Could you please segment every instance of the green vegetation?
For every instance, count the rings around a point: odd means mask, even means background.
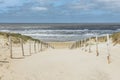
[[[120,44],[120,32],[116,32],[118,33],[115,33],[111,35],[113,43],[116,45],[116,44]]]
[[[40,40],[39,39],[35,39],[29,36],[22,35],[18,33],[12,33],[0,32],[0,35],[8,39],[9,36],[13,37],[12,38],[13,43],[17,43],[15,44],[20,43],[20,37],[22,39],[24,43],[28,41],[29,40],[40,42]]]
[[[111,38],[113,43],[115,44],[113,45],[120,44],[120,32],[116,32],[118,33],[112,33],[114,34],[110,35],[110,39]],[[98,37],[99,42],[106,42],[107,41],[107,37],[105,36],[100,36],[102,37]],[[93,40],[95,40],[95,37],[92,37]]]

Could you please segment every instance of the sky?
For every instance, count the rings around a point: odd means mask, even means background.
[[[0,0],[0,23],[119,23],[120,21],[120,0]]]

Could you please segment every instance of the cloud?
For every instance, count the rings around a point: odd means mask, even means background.
[[[102,8],[114,11],[120,11],[119,7],[120,9],[120,0],[94,0],[98,3],[96,4],[101,4],[102,6]]]
[[[107,4],[111,4],[109,5],[113,4],[112,5],[118,4],[116,5],[117,7],[119,3],[120,5],[120,0],[97,0],[95,1],[101,2]]]
[[[67,4],[69,9],[81,11],[89,11],[95,9],[97,6],[95,2],[93,1],[95,0],[72,0],[74,1],[70,2]],[[65,7],[66,7],[66,6],[65,5]]]
[[[23,5],[31,1],[29,0],[0,0],[1,4],[0,2],[0,13],[4,13],[10,11],[14,9],[15,10],[19,10],[17,9],[23,6]]]
[[[74,0],[72,1],[67,4],[69,9],[68,10],[72,9],[74,12],[74,10],[81,11],[89,11],[86,13],[92,13],[93,12],[97,14],[97,12],[99,12],[105,14],[105,13],[108,14],[108,13],[117,14],[114,12],[119,12],[120,14],[120,0]],[[67,7],[66,5],[65,7]]]
[[[44,7],[33,7],[30,9],[37,11],[45,11],[49,9],[45,7]]]
[[[119,17],[120,10],[119,10],[120,6],[120,0],[0,0],[0,19],[2,16],[1,22],[4,19],[11,21],[12,18],[14,22],[15,21],[20,18],[23,22],[25,20],[25,21],[29,20],[36,21],[47,21],[54,21],[58,20],[65,21],[77,21],[81,20],[82,22],[83,18],[86,22],[86,20],[91,21],[92,21],[94,17],[95,20],[102,18],[100,19],[102,20],[106,19],[104,18],[105,16],[107,20],[111,19],[111,21],[114,17],[114,20],[118,18]],[[118,11],[119,11],[119,12],[115,12]],[[24,19],[28,19],[26,20]]]
[[[88,10],[93,8],[94,5],[93,4],[89,4],[79,3],[73,3],[75,4],[71,4],[69,7],[72,9],[84,10]]]

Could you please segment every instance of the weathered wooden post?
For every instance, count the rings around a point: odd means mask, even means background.
[[[82,39],[80,42],[80,48],[82,48]]]
[[[77,48],[77,40],[75,43],[75,48]]]
[[[74,42],[72,45],[72,50],[74,47]]]
[[[48,50],[48,43],[46,43],[46,47]]]
[[[75,41],[73,48],[77,47],[76,46],[76,43]]]
[[[20,42],[22,51],[22,55],[25,56],[24,52],[23,41],[20,37]]]
[[[76,48],[79,48],[79,40],[77,43],[78,47]]]
[[[83,48],[84,46],[83,50],[85,51],[85,40],[83,40]]]
[[[42,41],[41,44],[41,49],[40,49],[42,52]]]
[[[99,56],[98,47],[98,36],[96,34],[96,53],[97,55],[95,56]]]
[[[85,38],[84,43],[84,47],[85,53],[87,51],[86,46],[87,40]]]
[[[34,41],[34,51],[36,54],[36,41]]]
[[[80,48],[80,40],[78,43],[78,48]]]
[[[81,39],[79,42],[79,48],[81,48]]]
[[[29,42],[29,53],[31,56],[31,42]]]
[[[91,53],[91,38],[89,38],[89,53]]]
[[[79,43],[79,48],[81,48],[81,39]]]
[[[84,50],[84,40],[81,41],[82,46],[82,50]]]
[[[77,48],[79,48],[79,40],[77,43]]]
[[[111,61],[110,60],[110,41],[109,34],[107,34],[107,60],[109,65]]]
[[[46,42],[46,46],[48,49],[48,44]]]
[[[38,53],[39,51],[39,42],[37,43],[38,47]]]
[[[9,43],[10,55],[11,60],[13,58],[12,51],[12,39],[10,35],[9,38]]]
[[[80,42],[78,40],[78,47],[79,49]]]
[[[36,54],[38,51],[38,42],[36,40]]]

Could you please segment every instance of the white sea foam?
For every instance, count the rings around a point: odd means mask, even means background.
[[[0,32],[10,32],[10,30],[0,30]]]
[[[79,36],[81,35],[70,34],[72,35],[64,34],[25,34],[23,35],[34,36],[59,36],[57,37],[62,36],[67,36],[65,37],[70,36]]]

